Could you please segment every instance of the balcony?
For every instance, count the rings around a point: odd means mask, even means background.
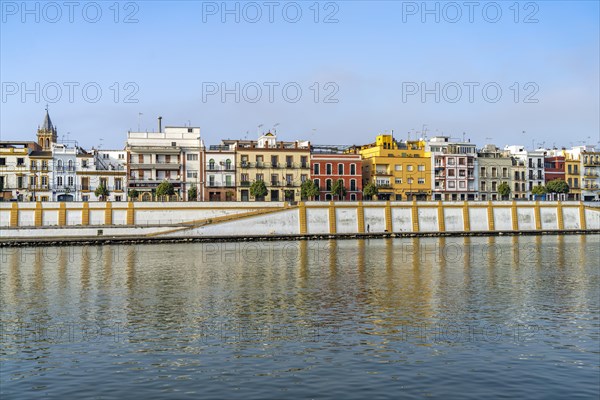
[[[277,180],[273,180],[270,182],[270,186],[281,186],[279,181]]]
[[[233,188],[236,186],[231,182],[208,182],[207,187],[213,188],[217,188],[221,187],[226,188]],[[242,184],[245,183],[250,183],[248,182],[242,182]]]
[[[376,170],[374,173],[375,176],[392,176],[392,174],[385,170]]]
[[[144,169],[171,170],[179,170],[181,166],[182,165],[178,163],[174,163],[170,162],[171,163],[130,163],[130,169]]]
[[[245,187],[247,187],[251,186],[251,182],[247,181],[241,181],[240,184],[240,186]]]

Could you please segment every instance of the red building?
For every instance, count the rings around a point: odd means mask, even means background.
[[[327,201],[334,200],[358,201],[362,199],[362,159],[360,154],[350,154],[342,153],[339,149],[323,146],[314,146],[311,150],[311,179],[316,183],[319,188],[320,195],[315,200]],[[343,181],[343,185],[346,191],[346,195],[341,199],[331,193],[334,183],[340,179]]]
[[[565,180],[565,156],[546,156],[544,160],[544,165],[545,183],[556,179]]]

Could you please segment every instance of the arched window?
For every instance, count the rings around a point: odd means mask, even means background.
[[[355,179],[351,179],[350,182],[350,190],[352,191],[356,191],[356,181]]]
[[[215,161],[214,159],[210,159],[209,162],[209,169],[212,170],[215,168]]]
[[[231,160],[229,159],[227,159],[225,163],[226,169],[229,170],[231,169]]]
[[[73,170],[73,162],[74,161],[70,160],[68,162],[68,170],[71,171]]]
[[[326,182],[326,191],[331,191],[332,185],[332,181],[331,179],[327,179]]]
[[[46,139],[46,146],[44,147],[49,148],[50,146],[50,144],[49,139]]]
[[[62,160],[58,160],[57,162],[57,166],[59,171],[62,169],[63,165],[63,164]]]

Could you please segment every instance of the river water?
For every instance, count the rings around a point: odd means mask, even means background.
[[[43,398],[180,398],[248,399],[259,398],[478,398],[598,398],[600,391],[600,235],[590,236],[553,236],[393,239],[293,242],[237,243],[1,249],[0,315],[2,332],[0,338],[0,396],[3,400]]]

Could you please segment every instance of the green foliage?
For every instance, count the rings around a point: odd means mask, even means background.
[[[110,194],[108,190],[104,185],[100,184],[96,189],[94,193],[95,193],[96,197],[97,197],[102,200],[105,201],[106,199],[109,195]]]
[[[135,189],[130,189],[128,193],[129,197],[131,200],[135,199],[139,196],[139,192]]]
[[[188,192],[188,201],[196,201],[197,199],[198,194],[196,185],[194,183],[190,188]]]
[[[250,187],[250,195],[256,198],[263,198],[267,195],[268,191],[265,184],[262,180],[258,180],[258,181],[253,182],[251,186]]]
[[[569,187],[567,183],[563,180],[559,179],[556,179],[551,181],[546,184],[546,188],[549,193],[568,193],[569,191]]]
[[[345,197],[346,193],[346,190],[344,186],[343,181],[342,179],[338,179],[333,185],[331,191],[333,195],[337,195],[339,200],[340,200]]]
[[[542,185],[538,185],[538,186],[533,187],[532,192],[533,195],[543,195],[547,193],[547,191],[546,187]]]
[[[175,194],[175,192],[173,184],[167,181],[164,181],[160,183],[156,189],[156,195],[159,196],[170,196]]]
[[[372,198],[378,194],[378,190],[377,186],[374,182],[370,182],[364,187],[363,192],[364,195],[367,200],[372,200]]]
[[[301,197],[305,199],[313,199],[317,196],[319,195],[319,189],[317,185],[315,184],[313,180],[305,180],[301,185]]]
[[[510,186],[507,182],[503,182],[498,186],[497,190],[498,192],[502,197],[504,199],[508,198],[511,192]]]

